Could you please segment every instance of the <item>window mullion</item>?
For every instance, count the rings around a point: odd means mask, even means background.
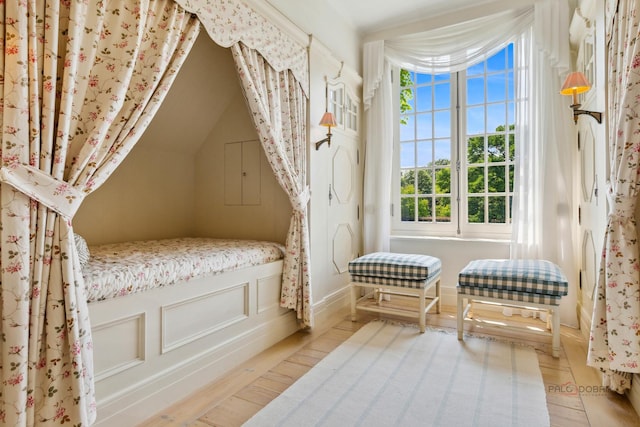
[[[461,164],[461,153],[465,151],[461,150],[462,139],[461,124],[461,105],[465,105],[461,101],[460,93],[462,92],[460,89],[460,72],[455,72],[455,85],[451,85],[455,94],[455,111],[451,112],[455,115],[455,130],[452,139],[452,143],[455,147],[456,182],[456,227],[457,236],[461,234],[462,206],[462,187]]]

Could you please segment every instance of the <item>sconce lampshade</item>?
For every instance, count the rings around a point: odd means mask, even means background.
[[[579,94],[588,91],[591,87],[591,86],[584,74],[580,72],[571,72],[567,77],[561,89],[560,93],[563,95],[570,95]]]
[[[335,127],[337,124],[334,116],[333,113],[327,111],[323,115],[319,124],[322,126],[329,127]]]
[[[561,95],[567,95],[572,96],[573,102],[571,107],[573,111],[574,121],[577,125],[578,115],[588,115],[594,118],[598,123],[602,123],[602,113],[580,109],[581,104],[578,101],[577,95],[591,89],[591,85],[583,73],[579,72],[572,72],[567,77],[560,91]]]

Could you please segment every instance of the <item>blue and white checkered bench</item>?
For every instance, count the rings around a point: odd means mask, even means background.
[[[352,320],[356,321],[356,311],[360,310],[418,318],[421,332],[425,332],[426,314],[435,304],[438,314],[440,310],[440,283],[441,261],[437,258],[424,255],[378,252],[365,255],[351,261],[348,268],[351,276],[351,310]],[[382,301],[384,295],[399,295],[417,297],[419,301],[418,313],[408,307],[395,306]],[[374,290],[375,300],[371,299],[369,295],[360,296],[360,288],[369,288]],[[428,296],[427,291],[435,285],[435,296]]]
[[[547,310],[547,328],[551,327],[553,356],[558,358],[560,346],[560,330],[559,317],[557,310],[562,296],[568,295],[568,281],[558,266],[551,262],[543,260],[521,259],[519,260],[476,260],[472,261],[460,271],[457,286],[457,323],[458,339],[463,340],[463,323],[468,314],[472,301],[493,302],[515,307],[526,307]],[[466,308],[463,301],[468,300]]]

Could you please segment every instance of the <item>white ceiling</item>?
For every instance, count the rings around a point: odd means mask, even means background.
[[[464,9],[473,6],[478,6],[484,3],[490,3],[497,0],[324,0],[348,22],[354,26],[361,34],[365,34],[397,26],[402,24]]]

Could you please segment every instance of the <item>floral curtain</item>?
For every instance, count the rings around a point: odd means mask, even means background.
[[[92,358],[92,340],[80,266],[74,243],[71,220],[83,198],[101,185],[127,155],[156,112],[193,42],[199,29],[199,22],[171,0],[89,0],[83,1],[23,0],[0,2],[0,23],[4,37],[0,66],[2,161],[0,172],[0,325],[3,341],[0,353],[0,423],[13,426],[62,424],[90,426],[96,418]]]
[[[620,393],[629,390],[632,373],[640,373],[640,265],[635,214],[640,182],[640,132],[638,132],[640,112],[640,7],[637,0],[608,0],[606,5],[608,74],[608,114],[610,174],[608,184],[609,212],[592,320],[588,357],[588,364],[603,371],[603,384]]]
[[[260,53],[266,62],[277,71],[289,70],[300,84],[308,96],[309,88],[308,52],[306,47],[309,41],[306,33],[301,32],[296,40],[291,34],[286,34],[275,25],[250,7],[242,0],[174,0],[186,10],[197,15],[203,28],[214,42],[222,47],[229,48],[240,41],[247,47]]]
[[[293,213],[287,237],[283,271],[283,280],[281,294],[281,306],[296,310],[297,317],[304,326],[313,327],[312,299],[309,266],[309,238],[307,206],[310,197],[306,174],[306,108],[307,100],[302,87],[291,71],[287,70],[277,72],[260,53],[240,42],[231,47],[243,90],[266,155],[279,183],[288,195],[293,208]]]

